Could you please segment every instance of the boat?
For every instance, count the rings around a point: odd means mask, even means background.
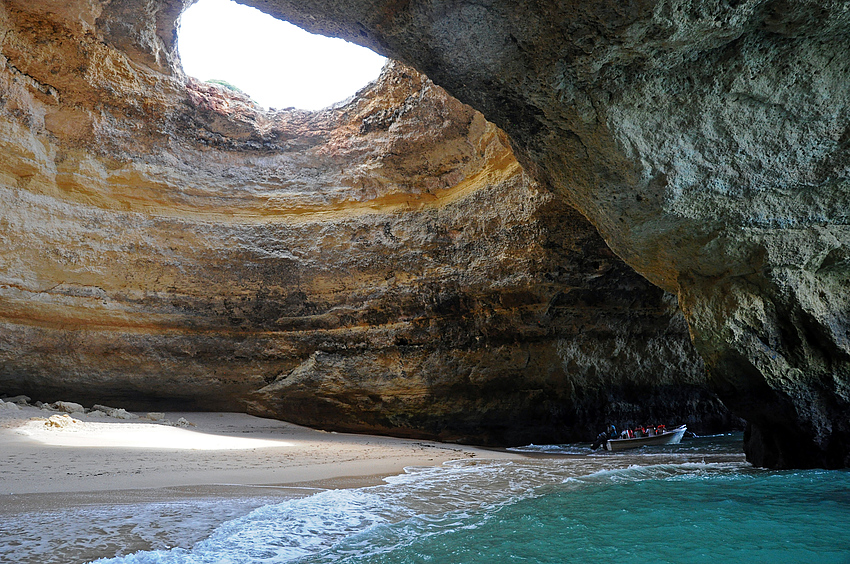
[[[647,446],[655,446],[662,445],[679,444],[683,437],[687,429],[686,425],[682,425],[671,430],[649,436],[630,438],[626,438],[608,439],[605,443],[605,449],[609,451],[616,451]]]

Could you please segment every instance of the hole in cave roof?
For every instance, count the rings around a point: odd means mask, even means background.
[[[236,87],[266,108],[295,108],[307,110],[318,110],[347,99],[378,76],[387,59],[366,48],[338,39],[311,34],[287,22],[276,19],[256,9],[227,0],[201,0],[184,12],[181,18],[178,47],[185,73],[199,79]]]

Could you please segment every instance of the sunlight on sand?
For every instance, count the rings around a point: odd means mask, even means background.
[[[57,446],[131,448],[170,450],[233,450],[278,447],[291,447],[295,444],[283,441],[209,434],[189,429],[148,423],[119,423],[79,422],[64,428],[52,428],[47,426],[45,421],[31,420],[18,428],[16,432],[47,445]]]

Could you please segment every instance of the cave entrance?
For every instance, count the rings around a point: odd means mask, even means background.
[[[386,59],[366,48],[338,39],[311,34],[287,22],[276,19],[256,9],[227,0],[200,0],[184,12],[181,18],[178,47],[184,70],[187,74],[200,80],[217,82],[240,90],[266,108],[295,108],[307,110],[318,110],[347,99],[378,76]]]

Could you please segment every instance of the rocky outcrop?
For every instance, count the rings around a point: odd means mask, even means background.
[[[848,169],[850,73],[847,62],[850,16],[844,1],[782,0],[711,1],[670,0],[575,2],[448,2],[247,0],[249,4],[315,31],[348,38],[413,65],[508,132],[524,166],[536,179],[551,186],[589,218],[617,254],[655,284],[678,295],[696,345],[724,402],[749,422],[745,451],[754,464],[776,467],[847,466],[850,462],[850,249]]]
[[[686,422],[698,430],[725,428],[734,420],[705,386],[706,376],[674,297],[648,283],[612,253],[586,219],[522,171],[503,132],[411,69],[395,63],[351,102],[319,112],[264,112],[239,95],[183,77],[177,66],[172,33],[180,2],[55,3],[32,1],[4,3],[0,119],[0,390],[45,401],[66,400],[146,408],[245,410],[321,427],[500,444],[588,439],[608,419],[628,424],[652,421]]]

